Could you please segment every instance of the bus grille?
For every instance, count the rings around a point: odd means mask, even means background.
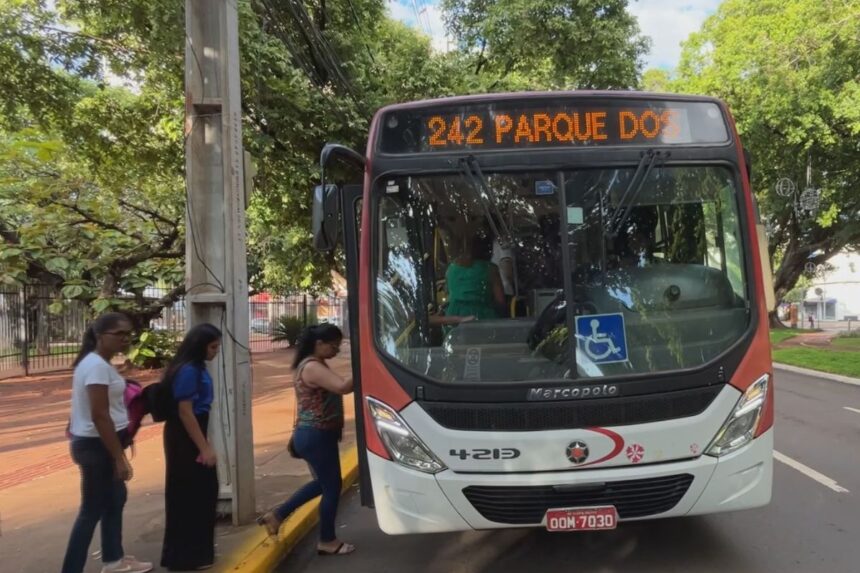
[[[621,519],[651,516],[671,510],[686,493],[693,479],[690,473],[663,477],[610,482],[565,492],[565,486],[469,486],[462,491],[476,510],[487,520],[498,523],[523,525],[540,523],[548,509],[614,505]]]
[[[447,429],[481,431],[524,431],[578,428],[596,426],[620,426],[655,422],[698,415],[707,408],[722,389],[722,384],[701,388],[649,395],[548,403],[461,403],[420,401],[421,407],[439,424]]]

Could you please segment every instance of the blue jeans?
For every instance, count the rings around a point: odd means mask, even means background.
[[[97,524],[101,522],[101,540],[102,562],[108,563],[120,560],[124,555],[122,544],[122,514],[127,495],[125,482],[116,478],[113,459],[100,438],[73,437],[71,441],[71,453],[73,461],[79,466],[81,475],[81,506],[71,532],[62,568],[62,573],[80,573],[84,570],[91,541]]]
[[[342,482],[338,446],[340,431],[300,427],[295,430],[293,437],[294,445],[298,454],[308,462],[315,479],[298,490],[284,503],[275,509],[274,513],[279,520],[283,520],[301,506],[318,496],[322,495],[320,506],[320,541],[325,542],[336,540],[335,527],[335,520],[341,493]]]

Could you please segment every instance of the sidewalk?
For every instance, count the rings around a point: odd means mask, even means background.
[[[775,345],[776,348],[796,346],[821,347],[828,347],[831,343],[832,339],[838,335],[839,331],[819,331],[817,332],[802,332]]]
[[[35,382],[22,380],[0,381],[0,544],[3,569],[20,573],[44,573],[58,570],[79,502],[79,474],[68,455],[68,446],[63,435],[68,413],[69,373],[45,378]],[[285,449],[293,422],[294,396],[292,389],[291,350],[253,354],[254,398],[253,406],[257,507],[261,511],[283,500],[310,477],[305,463],[290,457]],[[140,432],[133,461],[134,479],[130,482],[124,522],[124,544],[126,553],[158,563],[164,524],[163,503],[164,467],[161,434],[162,424],[145,426]],[[255,525],[234,527],[225,519],[216,530],[216,571],[229,571],[260,538],[261,530]],[[345,397],[347,424],[341,450],[345,451],[354,443],[353,408],[351,397]],[[332,361],[332,367],[343,375],[349,372],[349,347],[345,345],[339,358]],[[94,556],[85,571],[100,571],[100,561]],[[98,530],[91,545],[91,555],[100,548]]]

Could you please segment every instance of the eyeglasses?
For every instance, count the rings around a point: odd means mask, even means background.
[[[115,336],[122,338],[130,338],[132,333],[130,332],[132,331],[116,331],[112,332],[106,332],[103,334],[107,334]]]

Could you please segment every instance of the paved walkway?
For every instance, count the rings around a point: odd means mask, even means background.
[[[69,406],[70,375],[66,373],[31,379],[0,380],[0,551],[4,570],[19,573],[43,573],[58,570],[79,502],[79,474],[69,458],[64,432]],[[257,506],[260,511],[280,502],[310,477],[305,464],[290,457],[285,450],[291,429],[294,407],[290,350],[253,355],[254,401],[253,405]],[[144,426],[139,435],[133,464],[135,475],[130,483],[124,523],[124,543],[126,552],[146,560],[158,561],[164,524],[163,507],[164,465],[160,425]],[[216,553],[223,571],[227,559],[258,533],[256,526],[232,527],[226,519],[216,530]],[[352,399],[346,399],[348,426],[342,447],[354,443]],[[340,358],[332,362],[333,367],[345,375],[349,369],[349,348],[345,345]],[[93,556],[86,571],[99,571],[99,537],[96,533],[91,549]],[[143,376],[138,373],[134,377],[148,383],[158,376],[154,372]]]
[[[815,332],[802,332],[792,337],[775,344],[774,348],[804,347],[843,352],[856,352],[860,350],[857,346],[849,345],[834,345],[833,341],[840,333],[840,331],[817,331]]]
[[[822,347],[830,347],[832,339],[838,335],[838,331],[822,331],[816,332],[801,333],[774,346],[778,348],[797,346]]]

